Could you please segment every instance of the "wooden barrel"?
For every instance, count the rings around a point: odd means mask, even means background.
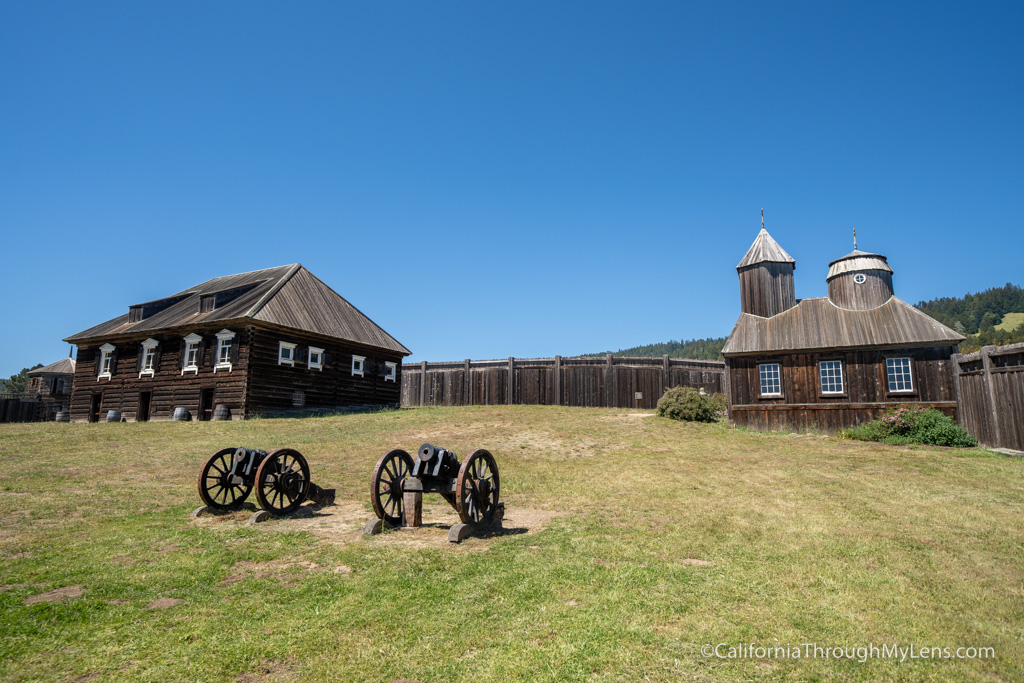
[[[192,417],[188,409],[184,407],[176,407],[171,418],[175,421],[191,421]]]
[[[223,404],[218,404],[215,408],[212,419],[216,421],[221,420],[231,420],[231,412],[229,407]]]
[[[106,416],[106,422],[120,422],[122,418],[121,411],[119,410],[109,410]]]
[[[70,422],[70,411],[58,411],[55,416],[55,422]]]

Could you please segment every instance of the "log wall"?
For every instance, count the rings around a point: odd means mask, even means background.
[[[952,359],[954,367],[958,406],[961,425],[984,445],[1024,451],[1024,344],[1014,344],[1002,347],[986,346],[978,353],[954,355]]]
[[[703,387],[707,393],[725,393],[725,367],[724,362],[662,358],[624,358],[609,355],[603,358],[561,358],[523,359],[511,358],[499,360],[409,364],[403,365],[402,406],[521,405],[554,405],[588,407],[653,408],[666,389],[676,386]]]
[[[956,395],[951,357],[955,346],[876,350],[844,350],[736,357],[727,358],[729,377],[730,419],[734,425],[761,430],[788,429],[808,429],[833,432],[877,418],[896,405],[933,407],[952,417],[956,416]],[[911,357],[913,392],[888,392],[885,362],[886,357]],[[821,394],[818,375],[818,360],[842,360],[844,394]],[[760,397],[758,363],[775,362],[780,363],[782,397]]]

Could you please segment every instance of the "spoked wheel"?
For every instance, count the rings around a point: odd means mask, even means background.
[[[393,527],[401,526],[403,522],[403,495],[402,484],[404,479],[409,476],[414,464],[412,458],[406,451],[399,449],[394,449],[383,455],[378,461],[373,471],[371,482],[371,499],[374,510],[377,516]]]
[[[309,487],[310,477],[308,465],[303,455],[294,449],[285,448],[274,451],[263,460],[256,473],[256,497],[261,507],[274,515],[288,514],[298,508],[305,500]]]
[[[198,477],[198,485],[199,493],[203,501],[208,507],[220,510],[229,510],[238,508],[251,492],[251,485],[239,484],[232,484],[229,480],[231,467],[234,461],[235,448],[226,448],[216,453],[207,460]]]
[[[462,464],[456,481],[457,510],[463,523],[484,527],[492,521],[498,506],[500,484],[498,470],[493,456],[486,450],[480,449],[473,452]]]

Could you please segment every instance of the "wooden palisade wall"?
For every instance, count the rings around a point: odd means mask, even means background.
[[[1000,347],[986,346],[980,352],[954,355],[952,359],[954,366],[958,408],[961,424],[984,445],[1024,451],[1024,343]]]
[[[403,367],[402,406],[521,405],[553,405],[591,407],[653,408],[666,389],[680,385],[704,388],[707,393],[723,393],[725,389],[725,363],[713,361],[660,358],[624,358],[609,355],[603,358],[561,358],[524,359],[512,358],[500,360],[408,364]]]

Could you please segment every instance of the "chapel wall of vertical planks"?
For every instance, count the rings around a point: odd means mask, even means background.
[[[1024,343],[999,347],[986,346],[979,352],[968,354],[955,354],[952,358],[954,368],[959,420],[962,426],[980,441],[982,445],[1024,451]]]
[[[556,405],[581,407],[654,408],[666,389],[678,386],[702,387],[707,393],[723,393],[726,387],[725,363],[718,361],[660,358],[623,358],[609,355],[603,358],[550,358],[528,359],[512,358],[496,360],[406,364],[402,366],[402,406],[523,405]]]

